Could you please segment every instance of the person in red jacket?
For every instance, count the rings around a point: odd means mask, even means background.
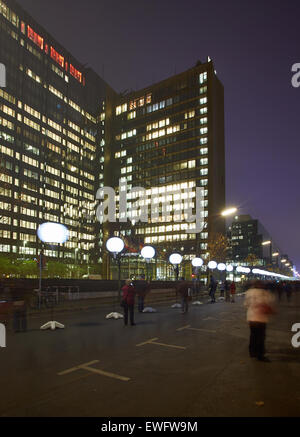
[[[131,280],[127,279],[122,289],[123,295],[122,294],[123,299],[124,317],[124,322],[126,327],[128,324],[128,311],[129,313],[131,326],[135,326],[134,319],[134,310],[135,296],[136,292]]]
[[[233,280],[230,286],[231,302],[233,303],[235,302],[236,286],[234,281]]]

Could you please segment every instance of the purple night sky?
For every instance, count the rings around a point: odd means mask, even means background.
[[[261,221],[283,253],[287,253],[299,269],[300,265],[300,237],[298,228],[300,220],[300,209],[298,179],[300,156],[299,140],[300,88],[293,88],[291,84],[291,66],[300,61],[299,40],[298,36],[300,4],[298,0],[185,0],[87,0],[83,1],[71,0],[18,0],[20,4],[64,46],[83,63],[87,63],[118,92],[128,89],[139,89],[194,66],[198,59],[204,61],[208,55],[213,59],[218,75],[224,85],[225,90],[227,206],[234,205],[239,207],[239,213],[248,213]]]

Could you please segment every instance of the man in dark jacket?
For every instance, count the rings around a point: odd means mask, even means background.
[[[128,324],[128,311],[129,313],[131,326],[135,326],[134,319],[134,310],[135,296],[136,292],[131,280],[127,279],[125,284],[122,289],[123,295],[122,294],[123,299],[124,317],[124,323],[126,327]]]
[[[144,309],[144,301],[147,294],[150,290],[150,284],[149,282],[145,280],[145,275],[141,275],[140,280],[135,283],[135,289],[138,296],[138,309],[140,313],[142,313]]]
[[[189,283],[185,281],[186,280],[182,277],[180,280],[177,290],[181,296],[182,314],[184,314],[188,312],[189,293]]]
[[[213,276],[211,274],[210,278],[209,293],[209,294],[211,298],[211,303],[215,303],[216,302],[215,298],[215,294],[217,287],[217,283]]]

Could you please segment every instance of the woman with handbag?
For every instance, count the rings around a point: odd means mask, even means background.
[[[274,298],[270,291],[267,288],[267,284],[262,281],[254,281],[246,293],[246,297],[244,305],[247,307],[247,319],[250,330],[250,336],[249,351],[250,357],[256,358],[260,361],[269,362],[270,360],[265,357],[265,346],[266,326],[269,320],[269,316],[274,313]]]
[[[122,299],[121,306],[123,307],[124,311],[124,323],[126,327],[128,324],[128,314],[129,312],[131,326],[135,326],[134,319],[134,309],[135,297],[136,291],[130,279],[127,279],[122,289]]]

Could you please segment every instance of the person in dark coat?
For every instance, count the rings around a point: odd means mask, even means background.
[[[224,284],[225,292],[225,301],[228,302],[230,301],[230,281],[226,280],[225,280]]]
[[[135,289],[138,296],[138,310],[141,314],[143,312],[144,308],[144,301],[147,294],[150,290],[150,282],[145,280],[145,275],[141,275],[140,281],[137,281],[135,285]]]
[[[209,290],[209,294],[211,298],[211,303],[215,303],[216,302],[215,297],[215,293],[217,289],[217,283],[213,276],[211,274],[210,279]]]
[[[189,294],[189,283],[185,281],[186,280],[182,277],[178,285],[177,290],[181,297],[182,314],[184,314],[188,312]]]
[[[13,328],[15,333],[20,332],[27,332],[27,299],[23,284],[18,283],[18,285],[12,288],[10,292],[13,306]]]
[[[124,313],[124,323],[126,327],[128,324],[128,314],[129,312],[131,326],[135,326],[134,319],[134,311],[135,297],[136,291],[130,279],[127,279],[125,284],[122,289],[122,293]]]

